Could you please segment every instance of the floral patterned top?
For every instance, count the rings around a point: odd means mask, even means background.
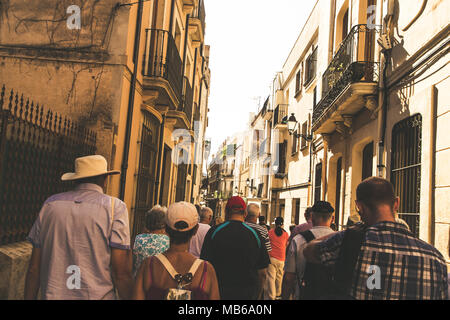
[[[163,253],[169,249],[170,244],[170,240],[168,236],[163,234],[141,234],[136,236],[134,245],[133,254],[133,272],[135,277],[141,264],[146,258]]]

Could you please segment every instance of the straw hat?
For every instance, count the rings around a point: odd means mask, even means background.
[[[77,180],[94,177],[105,175],[113,175],[120,174],[120,171],[116,170],[107,171],[107,160],[103,156],[97,155],[88,156],[75,159],[75,173],[65,173],[61,178],[62,181],[70,181]]]

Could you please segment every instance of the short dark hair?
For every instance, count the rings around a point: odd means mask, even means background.
[[[313,212],[312,207],[307,207],[304,214],[307,218],[308,220],[311,216],[312,212]]]
[[[320,219],[325,221],[329,220],[332,216],[335,210],[334,209],[330,203],[325,201],[317,201],[312,208],[312,215],[313,219]]]
[[[165,223],[167,212],[167,208],[157,205],[147,212],[145,217],[146,227],[148,231],[152,231],[164,229],[166,225],[166,221]]]
[[[368,207],[371,211],[375,211],[379,205],[386,204],[384,205],[389,205],[391,209],[393,209],[396,197],[392,183],[385,179],[377,177],[372,177],[365,180],[358,185],[356,192],[357,201],[362,203]]]
[[[182,232],[174,230],[167,226],[166,227],[166,232],[170,238],[170,242],[174,244],[184,244],[190,241],[190,240],[194,235],[198,228],[198,224],[197,226],[190,230]]]
[[[264,216],[259,216],[259,223],[265,223],[266,221],[266,217]]]

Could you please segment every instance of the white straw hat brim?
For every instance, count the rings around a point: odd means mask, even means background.
[[[96,177],[106,175],[115,175],[120,174],[120,171],[116,170],[112,170],[110,171],[105,172],[101,173],[85,174],[84,175],[75,173],[66,173],[62,175],[61,180],[64,181],[71,181],[83,179],[88,178]]]

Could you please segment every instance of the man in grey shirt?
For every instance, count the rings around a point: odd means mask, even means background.
[[[104,194],[108,175],[118,174],[118,171],[108,171],[106,159],[101,156],[90,156],[76,159],[75,172],[62,175],[62,181],[73,181],[77,184],[74,190],[53,196],[46,200],[27,238],[34,245],[25,285],[25,299],[36,299],[40,288],[42,299],[51,300],[116,300],[116,288],[120,298],[130,299],[133,283],[131,274],[132,268],[130,249],[130,233],[127,207],[122,201]]]
[[[247,207],[247,215],[245,219],[246,224],[254,229],[262,239],[264,242],[268,253],[272,250],[269,235],[266,227],[257,224],[257,221],[260,214],[260,206],[254,203],[250,203]]]

